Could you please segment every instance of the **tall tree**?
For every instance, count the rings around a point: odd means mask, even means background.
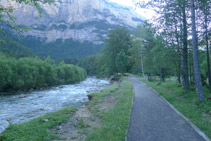
[[[196,30],[195,19],[195,0],[191,0],[190,3],[191,1],[191,13],[192,29],[192,36],[193,52],[193,56],[194,68],[194,72],[195,84],[196,90],[198,94],[198,99],[200,102],[204,101],[204,97],[202,84],[201,79],[199,64],[198,59],[198,53],[197,36]]]
[[[187,32],[187,26],[186,11],[186,0],[183,0],[182,3],[181,7],[182,11],[182,15],[183,27],[183,71],[184,87],[185,89],[189,89],[189,81],[188,66],[188,56],[187,37],[188,37]]]

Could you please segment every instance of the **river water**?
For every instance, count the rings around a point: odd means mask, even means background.
[[[36,91],[19,95],[11,96],[5,96],[0,98],[0,133],[2,132],[8,127],[9,123],[22,123],[43,115],[47,113],[53,112],[63,108],[80,106],[89,101],[88,100],[87,94],[92,93],[97,92],[101,90],[106,86],[109,85],[109,81],[95,78],[87,78],[86,80],[81,82],[81,83],[69,85],[64,85],[50,88],[49,90]]]

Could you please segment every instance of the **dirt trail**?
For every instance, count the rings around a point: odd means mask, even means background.
[[[111,95],[107,95],[109,96],[106,96],[102,99],[96,104],[95,105],[90,107],[88,104],[78,109],[75,113],[68,121],[68,122],[62,124],[50,130],[50,132],[59,136],[61,138],[54,141],[70,141],[68,140],[75,141],[84,141],[89,133],[91,133],[94,128],[99,128],[101,127],[101,123],[100,118],[98,115],[109,110],[113,108],[115,104],[115,98]]]

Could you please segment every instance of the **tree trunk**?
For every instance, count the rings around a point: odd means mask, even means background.
[[[142,54],[142,44],[141,47],[141,65],[143,77],[145,79],[144,67]]]
[[[208,37],[207,23],[208,21],[206,13],[205,14],[205,36],[206,44],[207,56],[207,60],[208,74],[209,88],[210,90],[211,88],[211,81],[210,68],[210,64],[209,51]]]
[[[193,57],[194,69],[195,83],[196,91],[198,94],[198,99],[200,102],[204,101],[204,97],[202,84],[201,79],[200,70],[198,58],[198,54],[197,37],[196,31],[195,18],[195,0],[191,0],[191,13],[192,29],[192,36],[193,52]]]
[[[160,66],[160,82],[162,82],[162,68]]]
[[[187,41],[187,28],[186,13],[185,4],[186,6],[185,2],[182,8],[183,24],[183,71],[184,87],[185,89],[189,89],[189,81],[188,66],[188,56]]]
[[[193,84],[192,77],[193,73],[192,72],[192,60],[190,58],[189,65],[190,65],[189,69],[190,75],[189,73],[190,80],[189,78],[190,82],[190,86],[191,85]]]
[[[180,47],[178,33],[176,25],[175,27],[176,40],[177,44],[177,52],[179,55],[178,61],[176,66],[178,67],[177,72],[177,80],[180,85],[181,83],[181,77],[180,79],[181,75],[181,59],[180,54],[181,56],[180,51]]]

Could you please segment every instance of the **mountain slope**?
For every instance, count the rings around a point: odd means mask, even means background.
[[[24,45],[21,40],[14,35],[9,32],[5,30],[1,30],[0,35],[0,40],[2,40],[2,42],[0,42],[0,52],[8,54],[15,57],[23,57],[34,56],[34,55],[31,50]]]
[[[96,54],[95,49],[97,46],[101,47],[107,34],[109,30],[113,29],[117,26],[123,26],[128,28],[131,30],[134,28],[144,20],[144,18],[135,13],[130,7],[124,7],[110,2],[106,0],[57,0],[56,5],[52,4],[45,4],[41,5],[42,13],[42,17],[40,17],[38,11],[33,7],[26,5],[22,4],[18,4],[14,1],[2,0],[3,4],[8,6],[11,5],[15,8],[14,15],[17,19],[17,23],[23,26],[30,27],[31,30],[24,35],[30,36],[30,42],[32,43],[32,39],[37,40],[42,40],[41,44],[35,44],[39,50],[35,48],[33,44],[26,43],[32,50],[41,51],[37,54],[42,54],[45,56],[52,55],[52,53],[45,51],[45,47],[49,48],[53,44],[56,49],[52,49],[53,54],[61,48],[61,50],[65,50],[65,54],[69,52],[71,57],[75,55],[71,55],[74,50],[69,49],[63,49],[63,45],[66,48],[68,43],[70,48],[77,48],[78,44],[75,42],[79,41],[81,46],[83,45],[83,49],[92,46],[92,48],[83,55],[78,55],[83,57],[87,55]],[[51,58],[56,58],[55,55]],[[96,50],[99,52],[100,48]]]

